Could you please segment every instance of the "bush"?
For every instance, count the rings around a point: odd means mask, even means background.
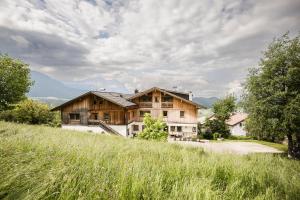
[[[166,141],[168,136],[168,134],[165,130],[166,126],[165,122],[164,122],[160,119],[155,119],[151,118],[150,114],[146,113],[148,114],[145,114],[143,122],[145,126],[144,130],[138,134],[138,138],[142,139],[151,140]]]
[[[213,139],[216,140],[219,138],[220,138],[221,135],[218,133],[214,133],[213,135]]]
[[[224,138],[228,138],[230,132],[228,128],[228,127],[225,122],[215,119],[209,120],[208,118],[205,123],[205,125],[206,131],[204,132],[216,133],[216,132],[220,134],[220,136]],[[211,140],[213,137],[213,135],[211,135],[210,138]],[[206,135],[208,136],[207,133]]]
[[[213,135],[210,130],[206,130],[203,134],[203,138],[205,139],[209,139],[207,140],[213,139]]]
[[[255,139],[251,136],[236,136],[230,135],[228,138],[228,139],[233,140],[250,140]]]
[[[27,100],[22,101],[18,104],[16,105],[14,109],[0,112],[0,119],[7,121],[18,122],[18,123],[37,124],[45,124],[56,127],[60,126],[60,118],[58,113],[56,112],[51,112],[50,109],[47,104],[44,104],[37,101],[27,99]]]

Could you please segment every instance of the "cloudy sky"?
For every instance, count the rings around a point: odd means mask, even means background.
[[[110,85],[105,88],[121,88],[132,92],[134,88],[144,89],[153,86],[168,88],[175,86],[183,90],[192,90],[196,96],[216,96],[220,97],[231,92],[238,92],[247,73],[248,68],[257,65],[262,52],[274,37],[278,37],[288,31],[292,36],[300,32],[300,0],[264,0],[254,1],[240,0],[216,1],[210,0],[0,0],[0,52],[19,58],[30,64],[31,69],[41,72],[59,80],[70,83],[94,84],[96,88],[104,81]]]

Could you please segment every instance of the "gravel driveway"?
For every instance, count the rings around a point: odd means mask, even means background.
[[[252,153],[282,153],[282,151],[280,151],[274,148],[264,145],[256,143],[250,142],[202,142],[182,141],[168,141],[171,143],[175,143],[179,144],[192,146],[197,147],[201,147],[206,151],[211,152],[222,153],[226,153],[243,154],[241,155]]]

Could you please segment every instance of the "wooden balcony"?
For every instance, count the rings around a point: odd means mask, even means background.
[[[173,108],[173,102],[162,102],[161,104],[161,108]]]
[[[152,108],[152,102],[140,102],[139,105],[141,108]]]

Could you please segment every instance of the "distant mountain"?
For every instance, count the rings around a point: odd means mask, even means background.
[[[214,103],[218,100],[220,99],[216,97],[208,97],[210,98],[202,97],[193,97],[193,101],[208,108],[211,108],[213,104]]]
[[[61,82],[46,75],[42,73],[34,71],[31,71],[31,78],[34,82],[34,84],[31,88],[29,93],[27,94],[30,98],[31,97],[42,99],[56,99],[65,100],[73,98],[83,93],[85,91],[83,90],[77,89],[67,86]]]

